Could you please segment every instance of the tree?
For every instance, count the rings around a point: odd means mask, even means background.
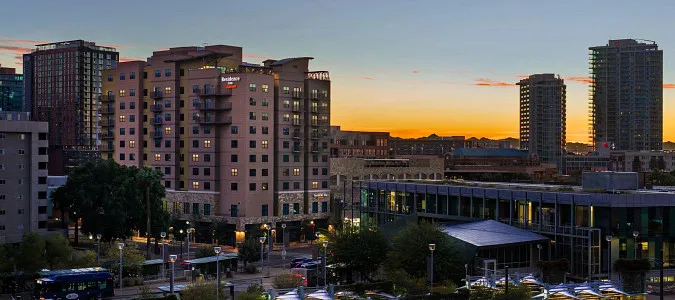
[[[413,277],[420,278],[427,276],[427,259],[430,255],[429,244],[435,244],[436,246],[434,253],[434,278],[436,282],[441,282],[447,280],[451,280],[457,283],[464,275],[464,262],[461,256],[462,252],[455,244],[448,235],[432,224],[427,222],[422,222],[418,224],[413,223],[406,226],[393,238],[387,261],[388,267],[391,270],[401,269]]]
[[[328,235],[330,252],[331,251],[335,262],[344,263],[348,269],[358,272],[369,280],[370,274],[378,270],[381,264],[385,261],[387,252],[389,248],[389,242],[381,231],[377,230],[343,230],[335,231]]]
[[[296,288],[302,285],[303,283],[301,278],[295,276],[291,276],[288,274],[282,274],[275,277],[274,278],[273,284],[272,284],[275,289],[283,289]]]
[[[216,282],[199,282],[194,284],[188,285],[185,289],[180,292],[182,300],[217,300],[216,289]],[[226,293],[223,285],[222,284],[219,296],[220,299],[227,299],[227,293]]]
[[[16,246],[12,244],[5,244],[0,246],[0,273],[7,273],[14,272],[16,268],[16,259],[18,255],[18,250]]]
[[[166,228],[169,220],[168,215],[163,208],[161,199],[165,196],[165,190],[159,179],[161,175],[159,171],[149,170],[142,171],[135,167],[122,166],[112,160],[98,160],[84,165],[75,169],[68,178],[66,184],[56,190],[52,197],[55,207],[77,215],[81,220],[83,233],[102,234],[103,240],[109,241],[129,236],[132,230],[138,230],[142,232],[150,232],[146,220],[146,203],[144,196],[146,189],[137,183],[140,178],[153,178],[150,188],[151,227]]]
[[[93,267],[97,266],[96,257],[96,252],[89,250],[84,251],[73,251],[71,256],[72,256],[69,266],[72,268],[84,268]]]
[[[73,249],[69,244],[69,241],[62,235],[57,233],[47,236],[45,240],[46,250],[45,257],[46,255],[46,261],[50,269],[59,269],[66,268],[70,260]]]
[[[256,262],[260,260],[260,242],[255,238],[250,236],[245,239],[243,243],[238,249],[239,259],[244,262],[244,267],[248,263]]]
[[[215,256],[215,253],[213,249],[212,248],[208,248],[202,247],[197,250],[194,257],[199,258]]]
[[[245,292],[242,292],[237,295],[236,299],[239,300],[263,300],[267,299],[263,294],[265,291],[263,287],[259,284],[254,283],[250,285],[249,286]]]
[[[138,171],[137,176],[137,182],[144,188],[145,200],[146,224],[146,238],[147,242],[146,246],[146,258],[150,259],[150,252],[151,244],[150,240],[152,224],[151,226],[151,210],[152,205],[151,200],[150,193],[152,185],[158,183],[161,179],[163,175],[159,172],[152,169],[148,167],[144,167]],[[159,200],[161,201],[161,197]]]
[[[43,237],[37,233],[32,232],[30,233],[26,233],[23,237],[17,259],[17,265],[19,270],[30,273],[34,273],[39,271],[45,267],[45,242]]]

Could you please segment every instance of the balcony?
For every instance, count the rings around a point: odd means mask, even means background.
[[[232,110],[232,103],[230,102],[212,103],[214,102],[201,102],[203,103],[198,103],[194,105],[196,109],[204,111],[216,111],[220,110],[227,111]]]
[[[115,123],[114,120],[102,120],[101,122],[101,126],[104,127],[114,127]]]
[[[151,137],[155,139],[161,139],[163,136],[163,132],[161,131],[155,131],[150,133]]]
[[[319,80],[326,81],[330,81],[329,71],[313,71],[311,72],[307,72],[305,73],[305,77],[306,79]]]
[[[232,117],[230,116],[217,116],[219,117],[213,116],[207,116],[209,117],[202,116],[198,116],[200,117],[196,117],[196,122],[200,124],[207,124],[205,125],[212,124],[217,124],[215,125],[222,124],[231,124],[232,122]]]
[[[293,132],[292,137],[294,139],[302,139],[302,135],[301,132]]]
[[[312,133],[311,135],[311,139],[319,139],[320,137],[321,136],[317,133]]]
[[[227,96],[231,96],[232,94],[232,89],[222,88],[213,88],[209,89],[193,89],[193,93],[198,96],[203,97],[214,96],[212,97]]]
[[[150,98],[155,99],[159,99],[163,97],[162,92],[160,91],[152,91],[154,92],[150,92]]]
[[[297,99],[302,99],[303,93],[301,92],[292,92],[292,98]]]
[[[296,126],[300,126],[304,124],[302,124],[302,119],[293,119],[292,121],[291,119],[292,125]]]
[[[101,97],[101,101],[104,102],[114,102],[115,100],[115,95],[102,95]]]
[[[303,109],[299,106],[293,106],[292,109],[293,112],[301,112],[302,110]]]
[[[111,132],[104,132],[106,133],[101,133],[101,139],[107,140],[110,139],[114,139],[114,134]]]
[[[161,104],[154,104],[150,106],[150,110],[153,112],[161,112],[162,110],[163,109]]]
[[[114,114],[114,107],[110,106],[102,106],[100,112],[101,114],[105,115],[110,114]]]
[[[153,118],[152,122],[153,122],[154,125],[162,125],[163,123],[163,119],[161,118]]]

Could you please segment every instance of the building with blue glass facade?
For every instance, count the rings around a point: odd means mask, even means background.
[[[17,112],[24,111],[24,98],[23,75],[16,73],[14,68],[6,68],[0,66],[0,111],[15,111]]]
[[[590,280],[608,277],[608,265],[620,258],[652,258],[666,260],[666,280],[675,281],[675,269],[667,270],[673,266],[669,261],[675,257],[675,190],[623,190],[619,183],[628,178],[607,176],[607,172],[599,172],[611,186],[607,190],[567,186],[454,181],[353,181],[353,200],[359,208],[361,227],[383,226],[412,215],[437,222],[460,223],[482,220],[494,220],[531,231],[550,238],[551,242],[543,251],[543,259],[554,259],[567,258],[570,262],[571,277],[580,280]],[[658,277],[658,272],[648,275]]]

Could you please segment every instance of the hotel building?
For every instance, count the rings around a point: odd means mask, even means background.
[[[147,62],[137,61],[120,63],[117,68],[104,72],[102,107],[103,144],[101,148],[104,158],[113,159],[124,165],[153,167],[164,174],[163,183],[167,191],[166,206],[175,217],[204,223],[223,222],[231,224],[232,232],[268,223],[277,228],[285,222],[291,231],[305,220],[325,219],[328,215],[329,201],[329,166],[330,82],[328,72],[309,72],[309,57],[266,61],[261,66],[242,62],[242,48],[222,45],[203,47],[179,47],[154,52]]]

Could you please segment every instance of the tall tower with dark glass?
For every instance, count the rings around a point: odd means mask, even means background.
[[[23,98],[23,75],[16,73],[14,68],[7,68],[0,66],[0,111],[15,111],[17,112],[24,111]]]
[[[26,98],[25,103],[31,106],[32,116],[35,121],[49,122],[50,165],[49,169],[50,175],[67,175],[70,169],[91,159],[100,157],[98,150],[100,146],[100,100],[102,84],[102,71],[117,66],[119,55],[114,48],[99,46],[92,42],[80,40],[69,41],[38,45],[30,54],[24,55],[24,74],[26,74]]]
[[[590,47],[590,71],[592,82],[590,87],[589,112],[589,122],[591,142],[602,147],[608,147],[618,150],[662,150],[663,144],[663,52],[654,41],[639,41],[630,39],[610,40],[607,45],[603,46]]]
[[[536,74],[521,80],[518,84],[520,88],[520,148],[528,151],[531,156],[536,156],[544,162],[555,163],[560,173],[565,169],[563,160],[566,143],[566,88],[563,79],[552,74]]]

